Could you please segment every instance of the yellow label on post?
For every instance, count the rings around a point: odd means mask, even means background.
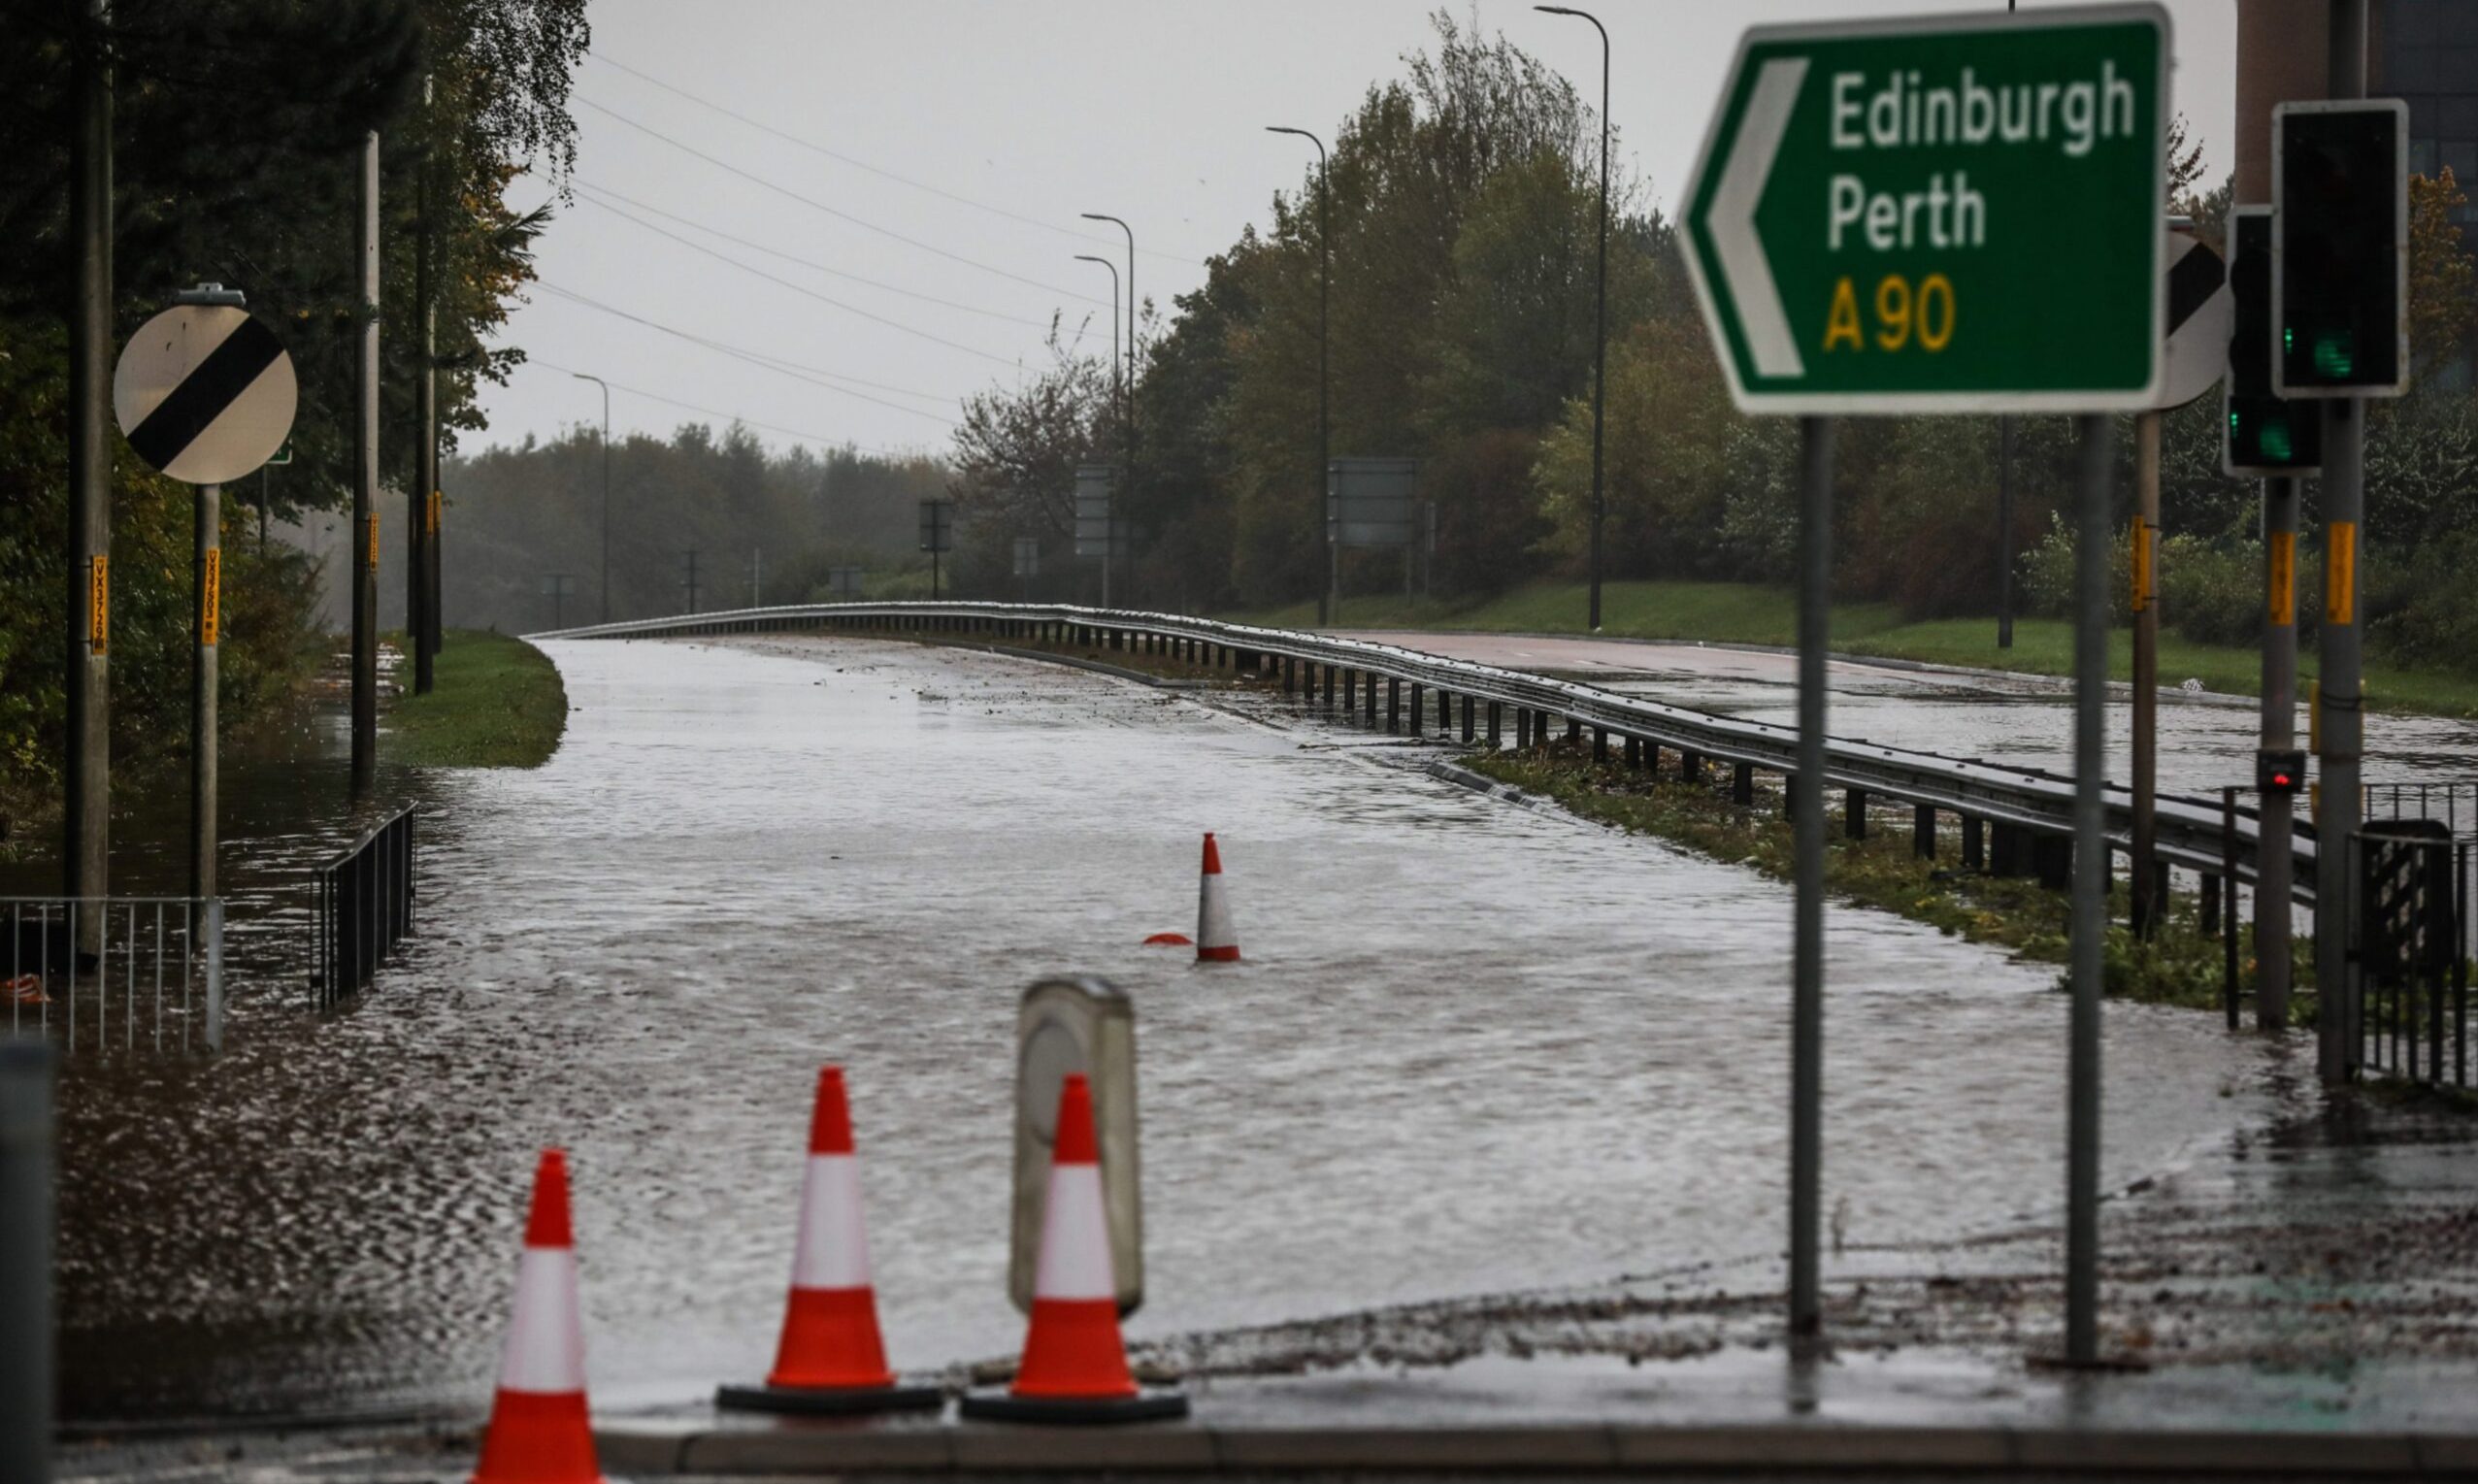
[[[106,654],[109,623],[109,601],[108,557],[98,553],[90,558],[88,604],[88,627],[90,654]]]
[[[220,596],[220,547],[210,547],[205,551],[200,596],[199,642],[203,646],[215,646],[218,642]]]
[[[2292,531],[2270,532],[2267,582],[2267,621],[2273,627],[2289,627],[2295,624],[2295,558],[2296,533]]]
[[[375,512],[367,517],[365,561],[367,567],[374,571],[378,568],[380,561],[380,517]]]
[[[2145,611],[2152,590],[2152,533],[2141,515],[2137,514],[2132,519],[2131,538],[2131,610],[2137,613]]]
[[[440,531],[443,502],[441,492],[434,489],[430,494],[427,505],[426,517],[426,528],[429,534],[435,535]]]
[[[2354,570],[2356,522],[2334,521],[2329,524],[2327,538],[2327,603],[2325,623],[2336,625],[2354,624],[2355,613]]]

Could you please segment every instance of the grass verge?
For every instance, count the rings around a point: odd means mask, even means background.
[[[1546,750],[1483,752],[1463,759],[1474,772],[1550,799],[1578,815],[1652,836],[1716,860],[1747,866],[1781,880],[1793,878],[1795,840],[1778,792],[1760,788],[1754,806],[1740,807],[1728,798],[1725,772],[1716,782],[1695,782],[1589,759],[1588,747],[1560,742]],[[1835,807],[1826,852],[1827,889],[1846,903],[1887,910],[1969,941],[1996,944],[2026,960],[2062,966],[2068,960],[2068,897],[2029,878],[1992,876],[1959,868],[1959,829],[1940,831],[1937,862],[1916,858],[1906,817],[1899,829],[1888,829],[1881,814],[1866,840],[1847,840]],[[2104,993],[2129,1000],[2221,1011],[2224,974],[2222,943],[2201,931],[2191,895],[2173,900],[2167,920],[2151,941],[2138,940],[2122,922],[2111,922],[2105,955]],[[2314,1014],[2310,954],[2296,963],[2291,1024],[2312,1025]],[[2252,995],[2251,955],[2241,960],[2241,995]],[[2111,897],[2111,909],[2123,909],[2122,892]]]
[[[395,703],[388,715],[393,756],[399,761],[425,767],[537,767],[552,756],[563,735],[569,706],[558,670],[545,654],[522,640],[486,631],[448,630],[435,661],[434,689],[428,696],[406,695]]]
[[[1993,617],[1904,622],[1890,604],[1836,604],[1831,625],[1834,648],[1840,653],[2053,676],[2071,673],[2071,627],[2062,619],[2017,619],[2012,648],[1997,648]],[[1724,582],[1618,582],[1603,584],[1603,636],[1791,646],[1796,641],[1796,596],[1787,588]],[[1377,596],[1345,598],[1338,627],[1447,631],[1583,634],[1587,589],[1580,583],[1536,583],[1471,606]],[[2478,718],[2478,678],[2369,665],[2365,676],[2369,709]],[[2197,643],[2164,634],[2159,664],[2164,684],[2199,677],[2210,690],[2240,695],[2259,694],[2261,658],[2256,648]],[[1238,621],[1291,627],[1314,625],[1314,603],[1231,616]],[[2131,633],[2111,633],[2111,674],[2118,679],[2131,678]],[[2312,678],[2317,665],[2311,648],[2300,655],[2300,676]]]

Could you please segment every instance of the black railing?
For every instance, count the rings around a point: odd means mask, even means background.
[[[311,983],[321,1006],[331,1006],[367,985],[414,926],[415,866],[415,809],[409,805],[380,822],[355,844],[318,869],[316,879],[316,948]]]
[[[2354,841],[2352,866],[2353,965],[2360,987],[2349,1035],[2363,1072],[2440,1085],[2469,1085],[2468,1006],[2473,914],[2470,910],[2473,864],[2478,864],[2478,841],[2455,839],[2443,818],[2375,821]]]
[[[2468,781],[2428,781],[2380,782],[2363,783],[2363,817],[2370,824],[2398,820],[2440,820],[2456,839],[2478,833],[2478,785]]]

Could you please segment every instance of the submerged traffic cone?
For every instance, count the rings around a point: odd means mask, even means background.
[[[812,1115],[791,1289],[775,1366],[763,1387],[718,1387],[717,1405],[784,1412],[844,1414],[942,1404],[944,1392],[936,1386],[900,1386],[886,1363],[875,1303],[864,1226],[859,1172],[841,1067],[820,1070]]]
[[[519,1267],[512,1324],[506,1343],[498,1387],[473,1484],[602,1484],[588,1421],[576,1260],[564,1153],[555,1147],[541,1154]]]
[[[1187,1397],[1176,1391],[1144,1392],[1130,1371],[1121,1336],[1095,1128],[1087,1078],[1071,1072],[1062,1087],[1028,1332],[1015,1378],[1005,1394],[968,1394],[960,1403],[963,1416],[1005,1420],[1095,1423],[1181,1417],[1188,1411]]]
[[[1214,835],[1208,831],[1204,838],[1197,945],[1198,961],[1239,961],[1240,954],[1232,921]]]

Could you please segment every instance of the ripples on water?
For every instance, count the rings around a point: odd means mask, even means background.
[[[342,792],[330,766],[236,802],[229,868],[239,914],[289,903],[295,926],[235,952],[261,967],[237,995],[229,1052],[208,1065],[83,1062],[64,1083],[63,1317],[66,1406],[74,1416],[468,1403],[486,1396],[516,1246],[531,1150],[564,1143],[577,1172],[590,1373],[602,1403],[686,1396],[755,1375],[770,1357],[786,1273],[812,1069],[829,1058],[849,1068],[879,1297],[899,1365],[1006,1352],[1021,1337],[1004,1295],[1014,1000],[1035,976],[1077,970],[1117,980],[1140,1011],[1149,1300],[1133,1328],[1148,1334],[1346,1310],[1384,1302],[1600,1278],[1775,1249],[1780,1243],[1790,899],[1786,887],[1595,827],[1495,804],[1369,756],[1304,745],[1334,736],[1274,700],[1239,703],[1249,716],[1079,673],[992,656],[848,641],[752,647],[658,643],[552,644],[576,708],[566,743],[538,771],[434,774],[403,784],[436,804],[426,820],[420,939],[351,1008],[307,1013],[297,971],[268,977],[268,956],[298,928],[303,866],[324,838],[284,817]],[[1832,916],[1827,1204],[1847,1198],[1856,1243],[1939,1237],[2049,1206],[2062,1188],[2064,1004],[2054,976],[1887,916]],[[2263,1109],[2254,1053],[2227,1041],[2206,1016],[2111,1006],[2108,1150],[2112,1179],[2176,1159]],[[1199,971],[1144,935],[1192,925],[1198,835],[1220,831],[1247,963]]]

